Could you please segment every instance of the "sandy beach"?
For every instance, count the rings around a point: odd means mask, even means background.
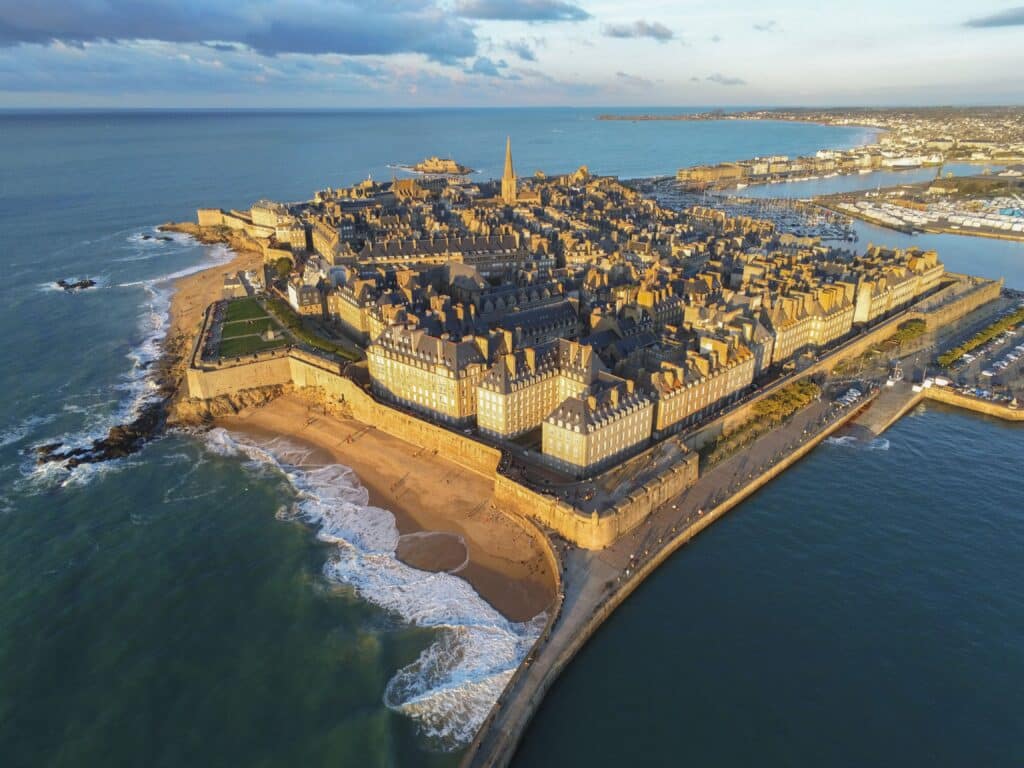
[[[402,538],[398,553],[401,560],[424,570],[453,570],[472,585],[479,594],[510,620],[526,621],[549,607],[553,597],[553,577],[539,544],[516,520],[498,510],[492,502],[492,481],[455,463],[355,421],[323,413],[297,394],[289,394],[261,407],[216,420],[219,426],[258,438],[282,436],[320,452],[314,462],[334,461],[353,469],[369,492],[370,503],[393,512]],[[449,536],[409,536],[424,532],[442,532]]]

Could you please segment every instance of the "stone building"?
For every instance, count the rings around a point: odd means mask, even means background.
[[[550,344],[522,349],[500,355],[491,369],[481,381],[477,390],[477,425],[483,433],[498,439],[509,439],[537,428],[559,403],[583,392],[596,381],[603,367],[592,347],[563,339]],[[511,334],[506,332],[506,348],[511,349]]]
[[[597,381],[580,394],[569,397],[559,404],[545,420],[542,427],[542,460],[550,465],[576,477],[591,475],[635,453],[647,445],[651,436],[653,407],[650,399],[636,390],[634,382],[602,373]]]
[[[854,323],[869,323],[901,309],[938,286],[944,274],[944,267],[939,261],[935,251],[901,250],[890,251],[869,247],[868,252],[858,265],[858,278]]]
[[[680,362],[663,361],[660,369],[649,375],[649,386],[655,399],[655,409],[653,431],[656,437],[671,434],[698,422],[739,398],[752,383],[755,369],[754,354],[734,337],[713,338],[705,336],[700,338],[700,350],[688,350]]]
[[[404,405],[439,421],[460,426],[474,423],[477,410],[476,388],[488,370],[489,339],[477,336],[455,340],[444,333],[441,337],[429,335],[425,330],[394,325],[383,330],[378,338],[366,350],[373,391],[379,396]]]

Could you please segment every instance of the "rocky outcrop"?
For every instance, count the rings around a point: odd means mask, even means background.
[[[82,464],[102,462],[127,456],[137,451],[151,438],[162,430],[165,423],[164,400],[147,403],[131,423],[112,427],[105,437],[93,440],[90,446],[84,447],[70,448],[59,442],[42,445],[36,448],[37,462],[41,464],[52,462],[62,463],[66,467],[70,469]]]
[[[225,244],[236,253],[250,252],[263,254],[260,242],[253,238],[243,231],[221,226],[204,226],[191,222],[169,222],[159,226],[158,229],[163,232],[175,232],[189,235],[203,244]]]
[[[55,282],[57,286],[69,292],[76,292],[87,289],[92,288],[96,286],[96,281],[90,278],[74,280],[59,279]]]
[[[261,406],[293,390],[292,385],[276,385],[242,390],[228,395],[222,395],[211,399],[183,398],[175,399],[168,408],[168,424],[174,426],[207,426],[216,418],[237,413],[244,409]]]

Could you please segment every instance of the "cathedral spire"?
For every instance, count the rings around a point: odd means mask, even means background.
[[[513,166],[510,137],[507,137],[504,170],[501,185],[501,198],[506,204],[511,205],[516,202],[517,192],[517,184],[516,177]]]

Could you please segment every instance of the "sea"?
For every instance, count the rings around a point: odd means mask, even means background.
[[[770,154],[802,154],[870,142],[871,129],[778,122],[605,122],[595,118],[607,109],[481,109],[477,110],[0,112],[1,350],[5,383],[0,405],[0,766],[452,766],[537,632],[539,622],[509,623],[456,575],[424,575],[394,559],[394,518],[369,504],[358,477],[345,467],[311,465],[304,449],[279,439],[260,442],[222,430],[168,433],[128,458],[69,470],[34,465],[34,446],[59,441],[81,446],[128,419],[154,395],[153,377],[175,277],[225,263],[231,254],[181,236],[156,239],[158,223],[194,219],[196,207],[245,208],[257,199],[302,200],[325,187],[402,175],[392,167],[431,155],[451,156],[488,178],[500,175],[506,135],[520,176],[588,169],[625,178],[672,174],[680,166]],[[808,765],[1020,765],[1024,715],[1024,583],[1019,566],[1024,544],[1024,430],[928,405],[868,447],[832,440],[678,553],[614,615],[556,684],[524,739],[517,765]],[[863,225],[860,241],[936,248],[950,269],[997,277],[1024,289],[1024,245],[950,235],[911,237]],[[90,277],[98,286],[75,294],[56,288],[53,281]]]

